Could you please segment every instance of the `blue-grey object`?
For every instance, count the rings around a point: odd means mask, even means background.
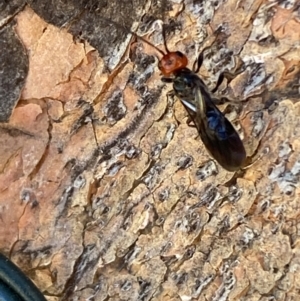
[[[0,301],[47,301],[43,295],[29,278],[13,263],[6,257],[0,253]]]

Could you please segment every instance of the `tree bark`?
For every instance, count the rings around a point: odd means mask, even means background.
[[[300,30],[299,3],[261,1],[200,1],[138,2],[132,7],[125,1],[112,2],[106,6],[99,2],[81,6],[76,2],[53,3],[33,1],[15,13],[9,12],[16,25],[12,27],[27,55],[29,66],[25,84],[8,122],[0,125],[0,209],[0,251],[11,258],[36,284],[49,300],[271,300],[298,300],[300,278],[299,219],[300,212],[299,191],[300,160],[299,51]],[[170,93],[172,86],[162,82],[158,68],[155,48],[129,33],[133,31],[164,51],[158,19],[164,19],[168,49],[188,54],[190,68],[200,52],[205,48],[204,59],[199,75],[211,90],[215,85],[221,72],[228,71],[235,74],[234,79],[225,79],[214,96],[219,99],[226,97],[229,101],[219,106],[238,131],[247,151],[250,166],[235,173],[226,171],[211,158],[202,143],[195,128],[188,124],[188,115],[179,100]]]

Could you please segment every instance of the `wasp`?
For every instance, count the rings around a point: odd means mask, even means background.
[[[246,152],[242,141],[234,127],[221,111],[217,107],[214,102],[210,92],[201,78],[196,74],[200,69],[203,58],[203,51],[199,56],[197,60],[197,69],[193,71],[187,68],[188,62],[187,56],[178,51],[169,51],[166,42],[165,35],[163,33],[165,52],[159,50],[163,57],[159,60],[158,67],[163,76],[162,81],[173,84],[173,90],[175,94],[179,99],[187,111],[190,117],[197,129],[201,139],[211,156],[225,169],[232,172],[236,171],[244,167],[246,160]]]
[[[126,30],[138,39],[146,43],[158,51],[163,56],[159,59],[158,67],[163,76],[162,81],[173,84],[173,90],[175,94],[180,100],[196,127],[201,139],[211,156],[226,170],[234,172],[244,167],[246,162],[246,152],[242,141],[234,127],[222,112],[218,108],[215,104],[210,92],[201,78],[197,74],[200,69],[203,58],[203,50],[197,60],[197,65],[194,71],[187,68],[188,62],[187,56],[178,51],[170,51],[167,46],[166,41],[165,27],[162,25],[162,31],[165,53],[147,40],[133,32],[128,27]],[[113,24],[118,27],[121,27],[117,22],[100,17],[109,24]]]
[[[172,83],[174,94],[178,97],[185,108],[196,127],[201,139],[211,156],[225,169],[232,172],[236,171],[244,167],[246,162],[246,152],[242,141],[234,127],[222,112],[218,108],[215,104],[210,92],[201,78],[196,74],[199,72],[203,58],[203,50],[196,61],[198,63],[193,65],[195,70],[191,70],[187,68],[188,62],[187,56],[178,51],[170,51],[167,46],[164,26],[162,26],[162,30],[165,52],[154,45],[147,40],[128,29],[128,31],[136,38],[149,45],[161,54],[162,57],[157,59],[159,60],[158,67],[163,76],[162,81],[168,83]],[[117,26],[118,24],[110,20],[107,21]],[[216,87],[213,91],[216,91],[219,84],[219,80]]]

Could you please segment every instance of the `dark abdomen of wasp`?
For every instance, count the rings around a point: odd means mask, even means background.
[[[179,98],[185,107],[194,123],[206,148],[214,159],[224,168],[229,171],[236,171],[244,166],[246,158],[246,152],[243,144],[237,132],[230,122],[216,106],[213,102],[205,84],[196,74],[187,68],[183,68],[175,73],[175,76],[173,80],[173,88],[177,97]]]

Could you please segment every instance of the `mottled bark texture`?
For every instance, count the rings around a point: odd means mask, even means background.
[[[300,127],[299,74],[300,8],[296,1],[237,0],[219,1],[106,1],[36,1],[7,12],[6,22],[1,31],[12,30],[27,57],[22,60],[7,60],[13,71],[29,60],[25,83],[21,81],[24,71],[11,72],[22,86],[7,94],[18,96],[6,101],[11,109],[4,119],[9,122],[0,124],[0,250],[14,261],[37,285],[49,300],[215,300],[299,300],[300,280],[300,200]],[[214,96],[229,99],[219,106],[239,132],[253,165],[237,173],[226,172],[208,154],[180,102],[168,92],[172,90],[171,84],[162,83],[154,48],[130,35],[130,29],[162,49],[161,24],[157,19],[163,19],[166,24],[167,43],[170,50],[179,50],[187,54],[191,67],[200,51],[205,48],[203,65],[199,73],[209,88],[213,88],[221,72],[237,73],[233,79],[224,81]]]

